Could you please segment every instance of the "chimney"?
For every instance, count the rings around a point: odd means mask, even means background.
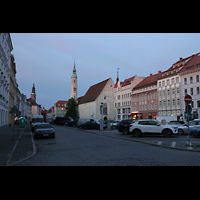
[[[152,76],[152,73],[149,75]]]
[[[180,57],[180,60],[182,60],[182,57]]]
[[[162,71],[158,71],[158,74],[162,73],[160,72]]]

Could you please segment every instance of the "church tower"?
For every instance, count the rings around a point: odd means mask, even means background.
[[[33,84],[31,96],[31,100],[32,98],[36,103],[36,98],[35,87],[34,82]]]
[[[73,73],[71,79],[71,97],[74,98],[75,102],[77,99],[77,78],[75,64],[75,58],[74,60],[74,64]]]

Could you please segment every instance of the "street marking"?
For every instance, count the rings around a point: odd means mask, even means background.
[[[175,147],[176,146],[176,142],[172,142],[172,143],[171,147]]]
[[[162,145],[163,142],[162,141],[158,141],[158,145]]]
[[[190,150],[193,150],[193,147],[186,147]]]

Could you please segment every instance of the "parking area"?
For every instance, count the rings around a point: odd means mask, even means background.
[[[153,134],[146,134],[141,136],[143,137],[135,137],[131,134],[123,134],[116,129],[115,130],[109,131],[89,130],[86,131],[89,132],[94,133],[110,137],[114,137],[116,138],[128,140],[132,140],[134,141],[148,144],[153,145],[164,147],[177,149],[184,150],[195,151],[199,151],[200,153],[200,138],[190,137],[191,144],[190,146],[186,145],[188,140],[188,136],[186,135],[172,135],[171,137],[167,138],[166,139],[163,135]]]

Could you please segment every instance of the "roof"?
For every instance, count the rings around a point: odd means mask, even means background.
[[[200,71],[200,53],[196,53],[198,54],[193,55],[192,59],[181,69],[179,73],[182,73],[190,71],[195,69],[199,69]]]
[[[162,77],[158,78],[160,79],[167,78],[171,76],[177,75],[189,62],[190,64],[191,59],[197,54],[194,54],[194,55],[187,57],[183,59],[184,58],[181,58],[175,63],[167,70],[162,73]]]
[[[66,104],[69,102],[64,100],[60,100],[58,101],[54,104],[56,108],[57,107],[65,107],[65,103]]]
[[[136,89],[141,88],[148,85],[156,84],[157,83],[157,79],[161,77],[162,76],[162,72],[160,70],[158,73],[153,75],[151,74],[149,75],[151,76],[149,76],[144,79],[138,84],[134,87],[133,87],[132,91]]]
[[[96,100],[96,99],[99,95],[109,80],[111,78],[107,79],[90,87],[86,93],[80,100],[79,104],[81,104],[91,102]]]
[[[128,85],[130,85],[132,80],[136,77],[134,76],[132,77],[131,77],[127,79],[124,80],[124,82],[120,82],[120,86],[122,87]],[[117,83],[119,82],[116,82],[114,86],[116,88],[118,84]]]
[[[31,98],[30,98],[26,100],[29,101],[30,101],[32,107],[33,106],[41,106],[39,105],[35,102],[36,101]]]

